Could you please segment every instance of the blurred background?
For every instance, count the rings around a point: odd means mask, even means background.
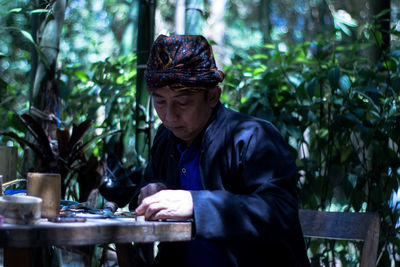
[[[55,160],[58,170],[63,172],[64,198],[84,202],[91,190],[99,188],[105,175],[104,166],[111,154],[128,173],[140,170],[148,162],[148,150],[159,122],[144,87],[143,74],[151,42],[160,34],[203,34],[213,46],[217,64],[227,75],[223,83],[222,103],[228,107],[274,122],[292,149],[299,171],[298,193],[301,208],[340,211],[379,211],[382,216],[380,240],[378,252],[378,266],[398,266],[400,259],[398,190],[400,179],[400,111],[400,41],[400,1],[322,0],[175,0],[106,0],[90,1],[0,0],[0,133],[0,146],[18,146],[18,178],[23,178],[28,170],[52,170],[43,162]],[[361,246],[358,242],[335,242],[313,241],[309,244],[309,254],[314,266],[358,266]],[[22,114],[29,114],[40,126],[48,138],[40,142],[29,129],[33,124],[20,119]],[[82,142],[79,150],[65,152],[61,145],[61,134],[71,142],[72,129],[80,133],[75,141]],[[40,144],[48,142],[51,151],[33,151],[27,141]],[[66,164],[65,155],[73,152],[78,154]]]

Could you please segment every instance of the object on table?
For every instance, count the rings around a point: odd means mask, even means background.
[[[61,200],[61,207],[60,214],[63,215],[73,217],[95,218],[111,218],[115,217],[113,212],[112,212],[108,209],[96,209],[91,207],[88,202],[78,202]]]
[[[59,173],[51,173],[31,172],[27,172],[27,195],[39,197],[43,200],[42,205],[41,217],[47,217],[54,216],[58,215],[60,210],[61,188],[61,177]]]
[[[114,213],[117,211],[118,207],[118,205],[116,203],[109,201],[105,203],[103,207],[103,209],[107,209]]]
[[[26,189],[26,179],[16,179],[3,183],[2,186],[2,191],[4,195],[17,195],[15,194],[22,195],[26,195],[27,190]]]
[[[35,224],[40,220],[41,216],[41,211],[42,199],[37,197],[29,196],[6,196],[0,196],[0,213],[4,218],[4,223],[19,224]]]
[[[142,178],[142,172],[143,168],[137,168],[129,172],[124,169],[120,161],[114,154],[110,153],[107,158],[107,166],[106,171],[99,189],[100,194],[107,200],[116,203],[119,207],[123,207],[129,203],[137,189],[140,182]]]
[[[68,216],[58,215],[60,216],[51,217],[47,217],[48,221],[58,223],[63,223],[80,222],[86,222],[86,218],[72,216]]]

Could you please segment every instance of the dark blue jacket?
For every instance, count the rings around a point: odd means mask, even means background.
[[[203,186],[206,190],[192,191],[194,207],[194,238],[218,242],[225,245],[233,266],[309,266],[305,246],[298,215],[298,204],[296,194],[297,169],[285,142],[276,128],[269,122],[230,110],[219,103],[214,112],[214,117],[205,130],[201,142],[200,169]],[[151,152],[151,159],[145,171],[145,182],[162,182],[170,188],[178,189],[180,185],[179,179],[177,141],[171,132],[161,125],[156,134]],[[169,263],[173,266],[185,265],[180,243],[160,244],[157,262],[161,265]]]

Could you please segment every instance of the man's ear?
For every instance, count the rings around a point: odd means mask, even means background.
[[[208,101],[211,107],[214,108],[217,104],[220,98],[222,90],[221,87],[217,86],[209,90],[208,95]]]

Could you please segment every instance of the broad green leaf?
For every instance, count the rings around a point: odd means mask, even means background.
[[[351,86],[350,80],[348,76],[346,75],[344,75],[340,77],[339,83],[339,87],[342,91],[347,92],[348,92]]]
[[[381,32],[379,31],[375,31],[374,33],[374,37],[376,41],[378,44],[378,45],[382,45],[383,41],[383,37]]]
[[[77,71],[73,73],[75,74],[74,75],[78,78],[84,83],[86,83],[89,79],[86,73],[82,71]]]
[[[314,96],[315,96],[315,92],[317,81],[317,79],[316,78],[312,78],[312,80],[308,82],[307,81],[305,85],[308,93],[311,98]]]
[[[397,111],[396,105],[392,105],[389,111],[389,115],[392,116],[396,115]]]
[[[395,72],[397,68],[397,64],[395,60],[391,59],[384,61],[384,65],[388,70],[393,71]]]
[[[297,140],[301,139],[302,135],[302,134],[299,128],[293,125],[287,125],[287,129],[289,134],[296,140]]]
[[[376,15],[374,17],[375,20],[378,19],[383,16],[389,13],[390,13],[391,10],[390,9],[386,9],[382,11]]]
[[[289,75],[288,78],[291,83],[297,87],[301,84],[302,80],[302,77],[299,75]]]
[[[314,122],[315,122],[317,118],[315,114],[310,110],[309,110],[307,114],[307,117],[309,121]]]
[[[26,30],[19,29],[19,30],[24,37],[28,39],[31,43],[36,44],[32,36],[29,32],[25,31]]]
[[[46,68],[47,69],[49,69],[49,65],[46,57],[43,53],[38,45],[37,45],[32,36],[30,33],[24,30],[20,29],[16,27],[8,27],[8,29],[13,30],[19,31],[27,40],[29,40],[34,47],[37,52],[40,56],[41,61],[42,61]]]
[[[353,114],[349,112],[348,112],[343,115],[347,120],[348,120],[356,124],[360,124],[361,123],[359,119]]]

